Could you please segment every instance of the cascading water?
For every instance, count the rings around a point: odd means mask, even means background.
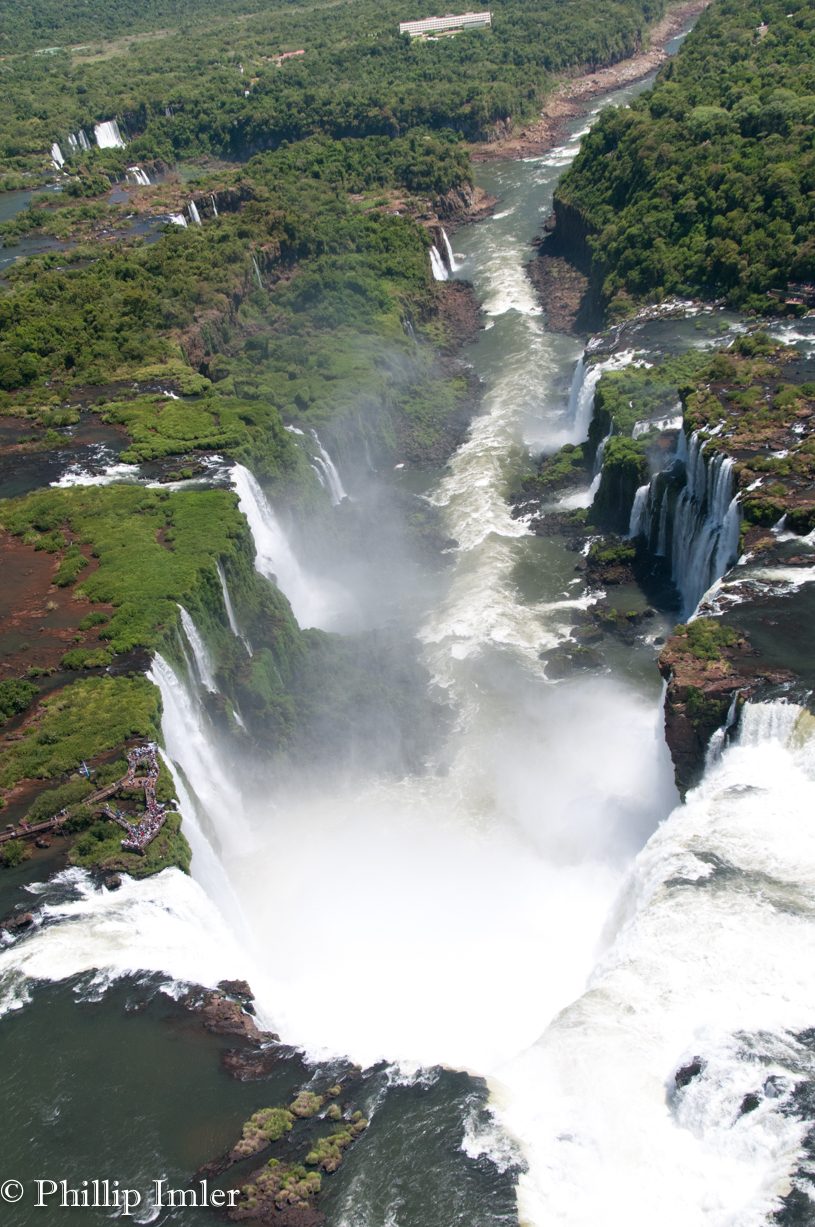
[[[61,148],[57,142],[53,142],[50,150],[52,163],[55,169],[62,169],[64,165],[65,161]]]
[[[295,556],[286,535],[265,494],[252,474],[243,465],[235,465],[231,471],[231,481],[238,495],[240,508],[249,523],[256,550],[255,566],[258,571],[275,582],[291,603],[294,614],[301,626],[330,629],[345,613],[343,595],[305,572]]]
[[[437,248],[433,245],[430,249],[430,258],[432,273],[435,280],[440,281],[446,281],[450,277],[446,266]]]
[[[312,429],[311,434],[317,449],[317,455],[314,460],[318,468],[318,476],[321,472],[327,490],[334,505],[339,505],[347,496],[338,471],[332,459],[320,441],[316,431]]]
[[[216,219],[219,215],[215,195],[211,193],[211,197],[210,197],[213,215]]]
[[[253,656],[253,651],[250,643],[240,630],[237,622],[222,565],[219,561],[217,566],[217,570],[221,586],[224,604],[228,622],[231,631],[244,645],[249,655]]]
[[[192,618],[184,606],[178,605],[179,612],[183,630],[193,654],[195,671],[200,682],[210,693],[217,693],[213,667],[210,655],[205,643]]]
[[[709,440],[694,432],[689,442],[680,431],[675,459],[684,460],[685,482],[674,505],[671,520],[671,574],[682,600],[682,617],[688,617],[714,582],[722,576],[737,559],[740,529],[740,508],[734,485],[734,462],[720,452],[707,461],[706,450]],[[629,536],[644,535],[650,539],[656,521],[656,555],[667,557],[670,508],[668,484],[653,481],[637,490],[630,518]]]
[[[79,132],[68,134],[68,141],[70,149],[74,152],[80,150],[87,151],[92,147],[84,130],[80,129]]]
[[[672,575],[681,595],[683,615],[691,613],[710,586],[737,559],[739,534],[739,511],[734,495],[733,460],[718,452],[707,465],[704,454],[705,444],[695,432],[689,443],[686,485],[680,493],[673,514]]]
[[[151,182],[148,174],[140,166],[132,166],[128,168],[128,174],[135,182],[138,186],[150,186]]]
[[[739,737],[708,770],[702,783],[656,832],[636,861],[603,955],[584,995],[571,1005],[524,1055],[499,1072],[496,1094],[508,1127],[526,1139],[530,1170],[521,1180],[520,1210],[525,1221],[580,1227],[599,1222],[624,1223],[633,1227],[706,1225],[710,1227],[765,1227],[803,1154],[806,1126],[791,1109],[791,1093],[803,1074],[814,1077],[813,1058],[793,1037],[813,1025],[815,992],[809,971],[815,954],[815,929],[811,920],[815,891],[815,748],[810,719],[795,706],[777,703],[746,706]],[[746,1096],[755,1094],[756,1111],[745,1108]]]
[[[646,483],[637,489],[631,511],[628,533],[629,538],[635,538],[642,532],[645,523],[648,500],[650,492],[650,483]]]
[[[182,771],[187,787],[197,800],[208,823],[207,838],[222,849],[244,847],[247,836],[239,788],[230,776],[205,713],[197,697],[160,654],[156,653],[147,676],[160,690],[162,701],[162,733],[165,749],[170,759]],[[212,821],[217,822],[217,831]]]
[[[251,259],[254,273],[257,281],[258,287],[261,291],[264,289],[263,283],[259,266],[256,258],[253,253]]]
[[[187,206],[190,218],[196,225],[201,226],[202,222],[195,200],[190,200]]]
[[[168,221],[183,228],[187,228],[187,221],[183,214],[177,213],[179,214],[170,214],[168,217]]]
[[[460,270],[454,254],[447,234],[442,226],[440,229],[446,257],[448,270],[453,274]]]
[[[596,387],[605,371],[619,370],[635,361],[635,353],[631,351],[622,351],[600,361],[586,362],[585,353],[579,358],[575,368],[570,388],[568,413],[572,426],[572,441],[577,442],[583,441],[587,437],[593,413]]]
[[[94,136],[98,148],[125,148],[125,142],[121,134],[117,121],[113,120],[105,121],[95,124],[94,129]]]

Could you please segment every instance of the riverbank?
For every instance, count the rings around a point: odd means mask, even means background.
[[[470,144],[471,157],[474,163],[541,156],[562,141],[565,128],[568,122],[586,113],[589,103],[598,96],[637,82],[654,71],[669,58],[667,46],[689,23],[709,6],[712,0],[688,0],[671,8],[649,31],[649,46],[635,55],[595,71],[580,71],[565,78],[553,91],[536,121],[516,132],[497,130],[495,140]]]

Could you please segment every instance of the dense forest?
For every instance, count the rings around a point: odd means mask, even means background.
[[[584,140],[581,153],[557,191],[556,207],[561,218],[577,213],[588,234],[594,270],[613,312],[625,312],[633,302],[687,294],[724,298],[729,305],[762,313],[775,305],[767,292],[815,278],[815,8],[798,0],[723,0],[704,15],[676,58],[665,67],[652,90],[627,108],[609,109]]]
[[[85,130],[91,139],[94,123],[116,117],[130,142],[130,159],[161,157],[168,161],[203,152],[236,159],[320,132],[336,137],[399,134],[418,126],[452,129],[468,138],[484,137],[496,121],[532,114],[555,73],[576,65],[609,63],[633,52],[643,43],[648,25],[663,13],[664,0],[617,0],[600,11],[588,0],[495,0],[493,28],[435,42],[413,41],[397,32],[399,20],[427,15],[427,7],[390,0],[358,0],[331,5],[247,4],[250,16],[224,20],[224,8],[202,0],[183,6],[172,30],[105,43],[97,40],[116,28],[114,3],[99,5],[96,43],[53,47],[48,54],[14,54],[0,61],[0,158],[7,173],[47,169],[51,142],[58,141],[69,158],[68,134]],[[13,46],[30,46],[32,28],[49,28],[53,0],[37,0],[16,37],[16,16],[8,20]],[[160,1],[135,7],[133,30],[147,24],[163,5]],[[104,166],[117,164],[117,151],[94,152],[89,156]],[[280,62],[280,53],[302,49],[304,55]]]

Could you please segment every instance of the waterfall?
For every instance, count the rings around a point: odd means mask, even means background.
[[[201,684],[212,693],[217,693],[217,688],[214,677],[214,671],[210,655],[205,643],[192,618],[186,609],[179,604],[178,608],[184,633],[192,651],[195,665],[195,671]]]
[[[219,215],[215,196],[213,193],[210,198],[213,212],[213,215],[216,219]]]
[[[707,590],[732,564],[737,556],[739,536],[739,509],[734,493],[733,460],[719,452],[706,464],[704,452],[707,441],[701,442],[695,431],[689,444],[686,470],[687,480],[674,508],[672,556],[672,576],[681,596],[683,616],[689,615]]]
[[[636,538],[642,533],[646,520],[646,514],[648,499],[650,491],[650,483],[646,483],[637,489],[631,511],[628,533],[628,538]]]
[[[72,152],[76,152],[80,150],[85,151],[90,150],[91,146],[84,130],[80,129],[77,133],[70,133],[68,136],[68,143]]]
[[[448,271],[440,254],[435,246],[430,247],[430,257],[432,273],[435,280],[440,281],[446,281],[449,277]]]
[[[667,482],[654,480],[637,490],[632,508],[628,536],[644,535],[651,543],[656,538],[654,551],[657,557],[670,557],[672,578],[681,596],[683,618],[689,616],[705,593],[734,563],[738,555],[740,527],[740,507],[735,488],[733,459],[719,452],[708,461],[706,451],[709,440],[694,432],[689,441],[681,431],[675,457],[670,460],[684,459],[685,483],[674,503],[672,521],[669,525],[670,489]]]
[[[218,841],[245,839],[246,833],[239,790],[233,783],[221,760],[218,744],[199,702],[165,659],[157,653],[146,676],[160,689],[162,701],[162,734],[167,754],[182,772],[189,790],[198,801],[204,813],[217,823]]]
[[[178,213],[168,215],[168,221],[183,228],[187,228],[187,221],[183,214]]]
[[[121,134],[117,121],[115,119],[94,124],[94,135],[97,146],[101,149],[106,148],[125,148],[125,142]]]
[[[573,425],[574,439],[581,440],[586,438],[593,413],[595,391],[604,369],[604,364],[599,362],[587,366],[582,355],[576,366],[569,395],[569,417]]]
[[[500,1071],[501,1120],[514,1136],[526,1139],[527,1170],[519,1184],[520,1220],[528,1223],[578,1227],[597,1223],[684,1226],[773,1223],[789,1187],[808,1188],[810,1112],[794,1110],[793,1087],[812,1087],[812,1059],[803,1032],[811,1027],[815,1002],[809,969],[815,956],[812,903],[815,874],[815,740],[810,719],[795,705],[776,702],[743,706],[740,731],[682,804],[660,825],[636,859],[608,933],[606,947],[585,991],[555,1019],[525,1053]],[[798,1205],[810,1205],[803,1190]]]
[[[733,693],[724,724],[713,732],[707,748],[705,759],[705,771],[707,772],[720,758],[729,738],[730,730],[735,726],[738,716],[738,701],[742,691],[738,689]]]
[[[602,479],[602,474],[603,458],[607,444],[612,435],[613,431],[611,429],[608,434],[602,439],[598,445],[593,466],[593,475],[588,494],[588,505],[591,506],[600,487]]]
[[[342,502],[347,496],[346,492],[335,464],[328,453],[319,440],[316,430],[312,429],[311,434],[314,440],[318,453],[315,459],[318,475],[323,474],[325,487],[331,498],[332,504],[336,506]]]
[[[58,170],[63,168],[65,160],[58,142],[53,142],[51,148],[51,158],[54,168]]]
[[[240,509],[246,518],[251,530],[256,550],[255,567],[261,574],[274,581],[287,598],[300,625],[304,627],[320,627],[325,629],[333,623],[336,610],[333,606],[332,595],[325,587],[306,574],[295,556],[284,531],[263,491],[254,476],[243,465],[237,464],[231,469],[231,482],[238,495]]]
[[[573,442],[581,442],[587,438],[593,414],[596,387],[605,371],[618,370],[632,363],[635,356],[633,351],[623,351],[597,362],[587,364],[584,353],[579,358],[574,371],[570,389],[567,414]]]
[[[251,259],[253,268],[259,289],[263,290],[264,288],[260,270],[258,264],[257,260],[254,254],[252,254]]]
[[[447,266],[452,273],[458,272],[459,266],[456,260],[447,234],[443,227],[440,227],[440,230],[447,260]]]
[[[201,218],[195,200],[190,200],[188,204],[188,210],[190,218],[196,225],[201,226],[202,224]]]
[[[151,181],[147,173],[140,166],[132,166],[128,168],[128,173],[134,180],[137,185],[144,186],[149,186]]]
[[[669,494],[667,485],[664,485],[659,517],[657,543],[656,553],[658,557],[667,557],[667,552],[668,519],[669,509]]]
[[[228,588],[224,571],[220,560],[217,565],[217,571],[221,586],[224,604],[227,616],[229,626],[234,636],[240,640],[244,645],[249,655],[253,656],[253,650],[248,640],[241,632],[238,626]]]

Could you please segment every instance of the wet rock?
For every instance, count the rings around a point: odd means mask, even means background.
[[[205,1029],[215,1034],[241,1036],[254,1041],[263,1041],[277,1040],[277,1036],[260,1030],[252,1017],[247,1013],[242,1004],[218,990],[211,990],[203,994],[191,993],[181,1002],[186,1009],[199,1015]]]
[[[29,912],[24,912],[10,916],[3,921],[1,927],[10,933],[15,933],[23,931],[31,927],[34,923],[35,918],[33,914]]]
[[[103,884],[108,891],[115,891],[121,888],[122,882],[122,877],[118,874],[108,874],[104,879]]]
[[[290,1063],[296,1056],[293,1050],[286,1046],[275,1043],[271,1043],[260,1048],[251,1048],[229,1049],[222,1054],[221,1063],[224,1070],[232,1077],[243,1082],[262,1080],[272,1074],[283,1061]]]
[[[575,672],[587,670],[595,670],[603,667],[603,659],[599,652],[592,648],[577,644],[568,644],[541,653],[539,658],[545,662],[547,677],[552,680],[560,680],[570,676]]]
[[[52,841],[48,836],[41,835],[35,839],[34,843],[36,848],[43,850],[52,847]]]
[[[688,1064],[677,1070],[674,1076],[675,1085],[678,1090],[681,1090],[702,1073],[704,1069],[704,1063],[700,1057],[694,1057]]]
[[[238,1001],[246,1012],[255,1015],[254,995],[249,984],[244,980],[221,980],[217,986],[219,990]]]
[[[761,1098],[757,1093],[751,1092],[745,1095],[740,1106],[739,1115],[743,1116],[754,1111],[760,1106]]]

